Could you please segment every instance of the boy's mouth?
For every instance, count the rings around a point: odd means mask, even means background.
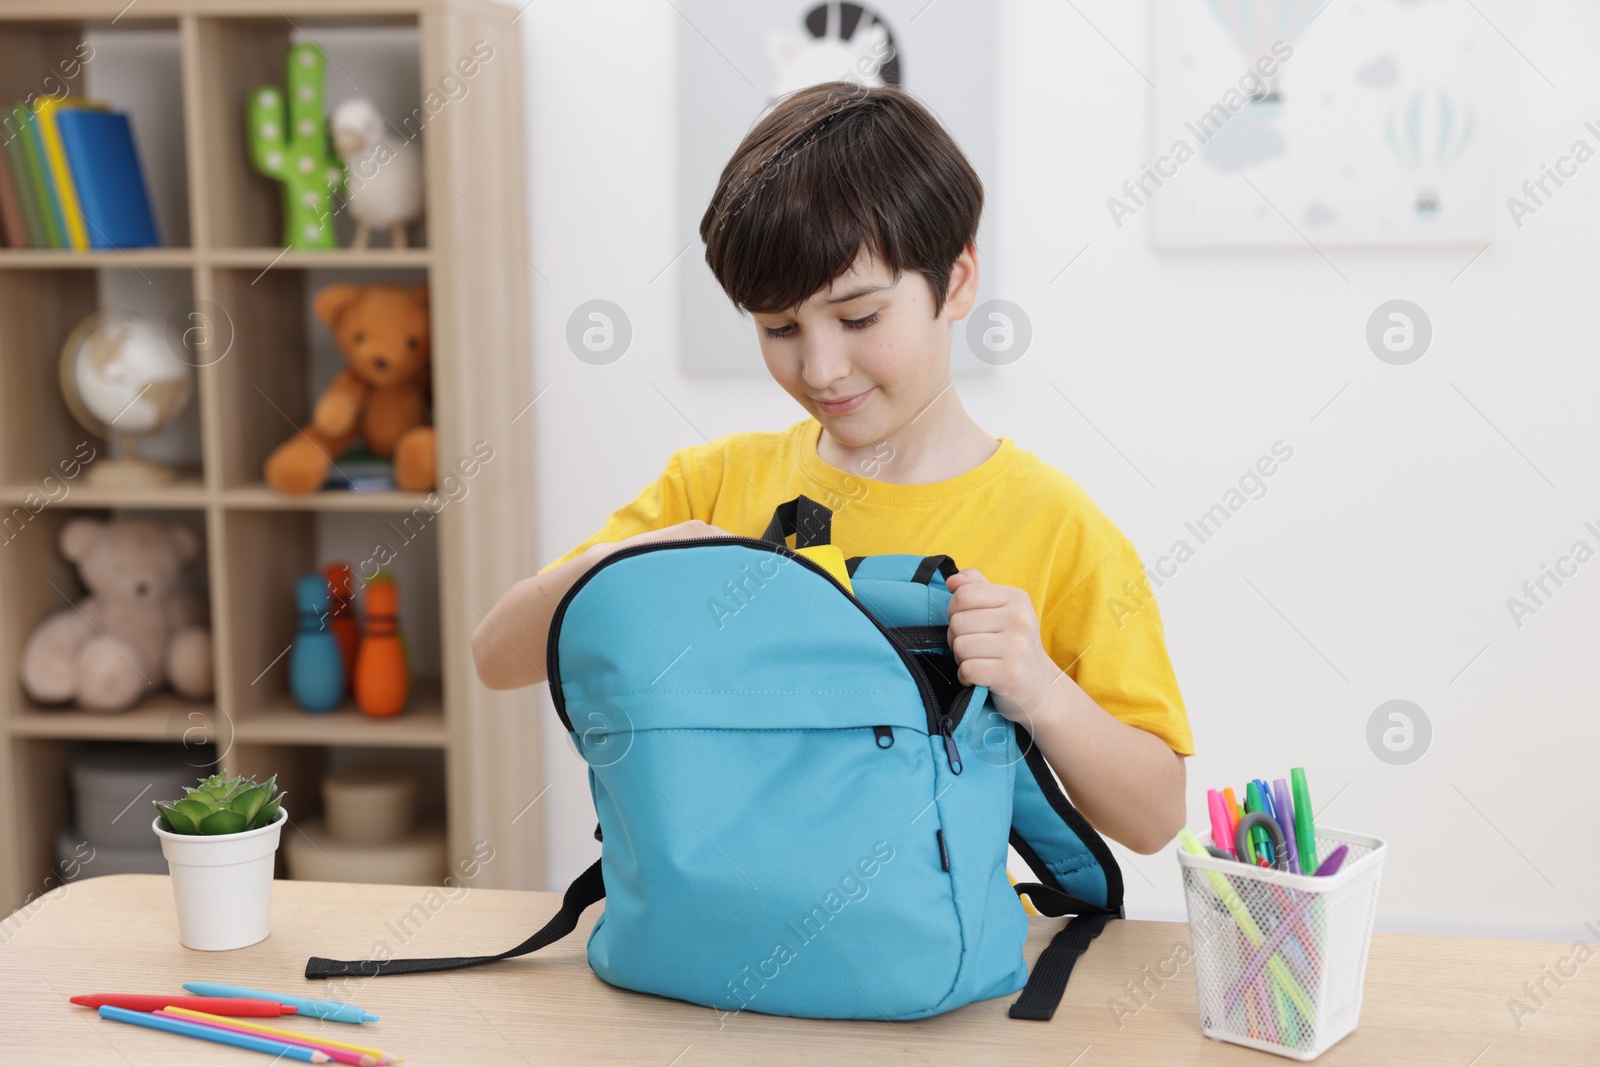
[[[826,413],[832,415],[839,415],[846,414],[858,408],[874,390],[869,389],[861,393],[832,402],[817,400],[819,407]]]

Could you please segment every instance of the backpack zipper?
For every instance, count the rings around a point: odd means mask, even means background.
[[[915,658],[872,613],[821,565],[782,544],[755,538],[729,536],[722,537],[677,539],[644,543],[611,553],[579,578],[566,592],[553,613],[547,643],[547,669],[553,702],[563,725],[570,731],[574,730],[565,710],[565,701],[560,688],[557,646],[560,626],[569,603],[575,595],[594,575],[614,561],[651,550],[682,545],[741,544],[776,552],[796,561],[825,578],[879,630],[912,674],[921,694],[929,734],[943,734],[951,771],[958,774],[961,762],[952,734],[965,712],[972,690],[966,689],[948,712],[936,718],[936,703],[931,682]]]
[[[956,775],[962,774],[962,760],[954,738],[954,731],[964,717],[970,704],[974,689],[966,686],[960,693],[949,711],[941,716],[938,723],[939,731],[943,738],[948,762],[951,772]]]

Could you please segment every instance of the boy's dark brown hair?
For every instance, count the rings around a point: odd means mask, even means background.
[[[983,205],[983,185],[956,143],[922,104],[904,90],[835,80],[798,90],[782,98],[748,133],[724,169],[699,228],[711,270],[733,303],[745,312],[775,313],[795,308],[851,268],[864,246],[899,277],[907,270],[924,274],[932,291],[934,318],[943,308],[953,262],[975,237]]]

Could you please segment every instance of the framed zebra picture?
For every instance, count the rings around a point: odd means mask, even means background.
[[[722,169],[752,125],[785,93],[836,78],[864,85],[894,85],[914,94],[951,133],[986,186],[986,217],[992,217],[997,117],[997,9],[983,0],[873,0],[869,3],[807,0],[674,0],[679,12],[680,96],[680,256],[666,272],[679,274],[681,298],[681,349],[684,367],[691,371],[764,374],[753,318],[736,310],[707,267],[698,228]],[[984,222],[977,237],[980,267],[979,303],[1002,295],[991,224]],[[957,328],[952,339],[952,369],[959,373],[984,373],[989,365],[970,354],[963,329]]]

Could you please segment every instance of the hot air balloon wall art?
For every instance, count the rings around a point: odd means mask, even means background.
[[[1441,210],[1439,180],[1459,163],[1473,141],[1477,128],[1475,110],[1467,103],[1442,90],[1427,91],[1419,89],[1397,102],[1387,113],[1384,123],[1385,142],[1396,160],[1418,180],[1413,207],[1416,218],[1425,221],[1437,218]]]
[[[1507,50],[1472,5],[1418,0],[1362,0],[1358,3],[1298,0],[1154,0],[1153,114],[1145,159],[1128,168],[1137,198],[1107,182],[1107,225],[1124,231],[1132,219],[1145,228],[1155,249],[1166,251],[1272,249],[1314,254],[1342,248],[1482,246],[1490,240],[1495,217],[1494,146],[1504,95],[1498,89]],[[1164,180],[1144,182],[1147,172]]]
[[[1331,0],[1208,0],[1208,6],[1238,48],[1239,57],[1245,67],[1253,67],[1265,57],[1270,58],[1276,54],[1273,45],[1279,42],[1293,43]],[[1269,75],[1259,75],[1261,86],[1248,97],[1252,108],[1277,110],[1283,103],[1282,81],[1287,64],[1278,64]]]

